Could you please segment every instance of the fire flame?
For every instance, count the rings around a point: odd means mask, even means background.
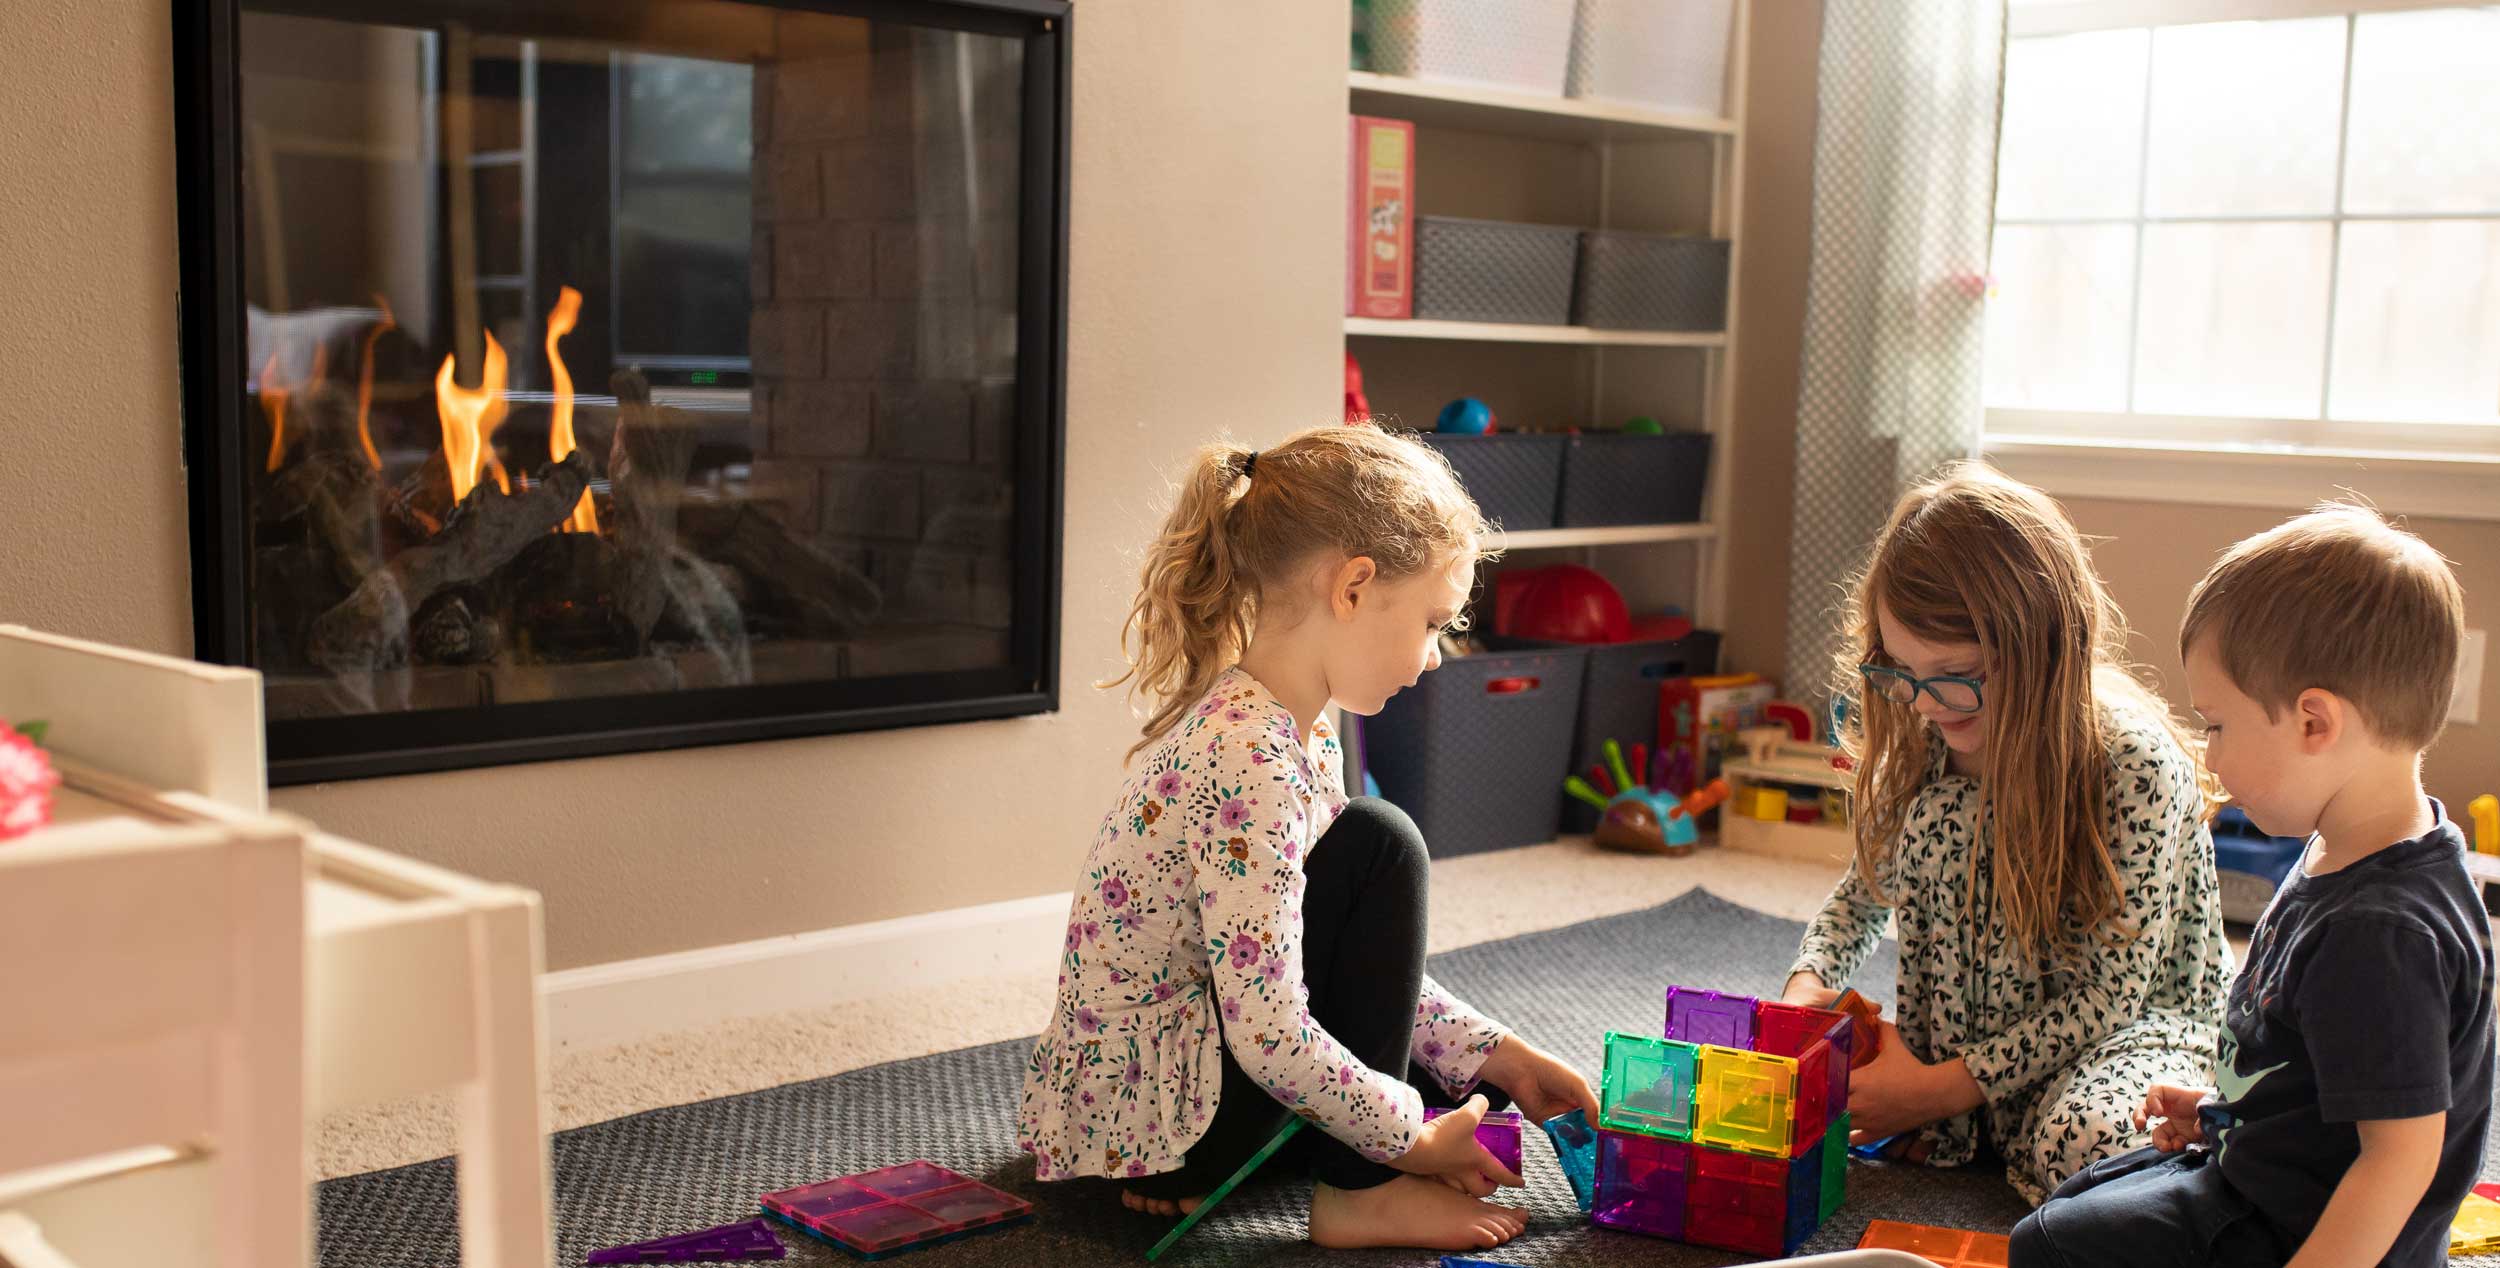
[[[278,354],[273,350],[260,371],[257,401],[270,422],[272,437],[265,468],[268,473],[275,473],[280,467],[284,451],[285,410],[291,391],[277,382]]]
[[[260,371],[258,399],[271,424],[272,440],[265,466],[266,473],[275,473],[281,468],[285,452],[285,419],[287,404],[295,388],[279,384],[277,380],[280,353],[274,349]],[[328,346],[316,343],[311,374],[302,386],[317,384],[326,377]]]
[[[395,320],[386,295],[376,294],[376,302],[381,310],[381,320],[367,333],[362,345],[357,404],[357,428],[362,447],[372,467],[378,472],[383,466],[370,432],[369,421],[373,381],[375,346],[382,335],[395,328]]]
[[[561,461],[577,447],[573,430],[574,392],[573,381],[557,347],[561,337],[575,329],[583,297],[574,287],[564,286],[546,321],[546,351],[554,387],[554,399],[548,446],[552,460]],[[599,532],[591,495],[586,489],[568,520],[559,527],[560,531]]]
[[[491,333],[483,333],[485,348],[483,373],[478,389],[460,389],[453,381],[455,356],[446,356],[435,382],[437,407],[444,438],[443,448],[455,502],[463,500],[477,483],[482,470],[490,466],[502,491],[510,493],[510,483],[499,461],[491,452],[487,442],[509,408],[504,396],[508,375],[508,358]]]

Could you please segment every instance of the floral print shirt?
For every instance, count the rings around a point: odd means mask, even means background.
[[[1422,1101],[1400,1072],[1368,1069],[1312,1018],[1301,967],[1303,862],[1345,805],[1341,746],[1323,716],[1305,744],[1292,714],[1252,677],[1233,667],[1140,761],[1097,833],[1071,906],[1054,1010],[1026,1065],[1019,1117],[1019,1144],[1035,1156],[1037,1179],[1143,1175],[1175,1169],[1212,1120],[1220,1091],[1226,1039],[1236,1062],[1280,1102],[1372,1160],[1391,1161],[1410,1149],[1422,1124]],[[1455,1096],[1470,1090],[1486,1056],[1507,1033],[1426,979],[1415,1011],[1413,1057]]]

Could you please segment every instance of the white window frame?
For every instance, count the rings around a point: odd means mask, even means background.
[[[2295,509],[2339,493],[2359,493],[2386,510],[2436,517],[2500,520],[2500,424],[2385,423],[2356,420],[2188,416],[1989,407],[1985,412],[1981,452],[2008,473],[2058,495]],[[2360,14],[2473,6],[2476,0],[2044,0],[2010,7],[2007,38],[2243,20],[2345,17],[2348,85],[2354,21]],[[2346,220],[2489,220],[2500,212],[2345,215],[2340,171],[2332,211],[2307,215],[2018,217],[1998,221],[2008,225],[2131,224],[2139,226],[2164,223],[2323,222],[2331,227],[2327,327],[2332,339],[2342,228]],[[2339,123],[2338,167],[2349,126],[2350,93],[2345,91]],[[2321,414],[2331,399],[2333,367],[2330,347],[2320,394]],[[2130,376],[2135,372],[2133,317],[2127,345]]]

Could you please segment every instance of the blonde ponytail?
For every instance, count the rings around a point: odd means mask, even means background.
[[[1415,441],[1360,424],[1310,428],[1265,451],[1229,442],[1206,445],[1192,460],[1161,532],[1145,553],[1139,589],[1121,633],[1128,670],[1098,686],[1122,686],[1154,703],[1130,758],[1160,738],[1246,650],[1263,602],[1324,551],[1371,558],[1384,578],[1395,579],[1481,555],[1492,530],[1437,452]]]

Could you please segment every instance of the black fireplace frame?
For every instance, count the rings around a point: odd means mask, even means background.
[[[724,688],[406,713],[268,722],[269,780],[281,785],[1029,715],[1058,709],[1064,491],[1072,0],[742,0],[751,4],[1018,38],[1024,45],[1013,542],[1015,569],[1008,668]],[[195,655],[209,662],[253,667],[253,549],[244,389],[239,34],[242,0],[172,0],[183,424],[188,479]],[[431,8],[491,27],[513,0],[433,0]],[[322,0],[255,0],[254,8],[334,13]]]

